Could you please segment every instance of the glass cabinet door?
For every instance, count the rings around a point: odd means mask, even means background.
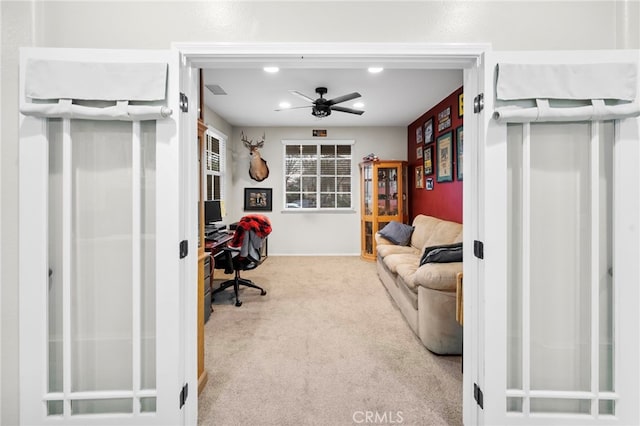
[[[363,188],[363,215],[369,215],[373,214],[373,192],[372,169],[372,165],[365,165],[362,170]]]
[[[377,214],[381,216],[394,216],[398,215],[398,167],[392,167],[388,168],[378,168],[378,210]]]

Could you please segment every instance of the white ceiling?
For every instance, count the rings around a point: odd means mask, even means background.
[[[233,126],[260,127],[319,126],[327,127],[344,126],[406,126],[412,122],[462,85],[462,69],[409,69],[389,68],[377,74],[367,72],[366,66],[345,68],[281,68],[278,73],[270,74],[258,66],[243,66],[236,68],[208,68],[203,71],[204,85],[218,85],[228,94],[215,96],[209,89],[204,89],[205,104]],[[360,98],[338,104],[352,109],[354,102],[364,102],[364,114],[358,115],[334,111],[326,118],[317,118],[311,115],[311,108],[306,108],[277,111],[280,102],[287,101],[294,107],[312,105],[289,91],[296,90],[313,99],[319,98],[315,91],[315,87],[327,87],[328,91],[324,98],[330,99],[353,92],[362,94]]]

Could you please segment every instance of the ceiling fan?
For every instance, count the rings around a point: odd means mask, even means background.
[[[327,87],[316,87],[316,92],[320,97],[315,100],[300,92],[292,90],[290,92],[310,102],[313,105],[297,107],[277,109],[276,111],[280,111],[288,109],[306,108],[311,107],[312,109],[312,115],[320,118],[329,116],[332,111],[344,112],[353,114],[362,115],[365,111],[335,105],[337,104],[357,98],[361,96],[358,92],[355,92],[331,99],[326,99],[322,97],[327,93]]]

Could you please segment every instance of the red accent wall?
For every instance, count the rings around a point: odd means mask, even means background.
[[[457,129],[464,123],[459,113],[459,95],[464,91],[461,87],[448,96],[434,107],[426,112],[408,126],[408,139],[409,183],[409,205],[410,221],[418,214],[424,214],[455,222],[462,223],[462,182],[457,177],[458,168],[457,153]],[[436,147],[438,138],[451,132],[452,154],[451,182],[437,182],[438,156]],[[425,147],[432,147],[432,156],[433,174],[422,176],[423,188],[416,188],[416,167],[424,165],[424,154],[422,159],[417,158],[417,149],[422,148],[424,152]],[[438,132],[438,114],[444,111],[448,106],[450,110],[451,125]],[[432,142],[425,142],[425,121],[433,119],[433,134]],[[418,127],[422,128],[423,143],[417,143],[417,131]],[[433,190],[427,190],[427,178],[433,179]]]

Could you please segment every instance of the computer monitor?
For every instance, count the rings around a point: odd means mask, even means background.
[[[204,217],[205,225],[213,224],[217,222],[221,222],[223,218],[222,217],[221,206],[219,200],[213,200],[211,201],[204,201]]]

